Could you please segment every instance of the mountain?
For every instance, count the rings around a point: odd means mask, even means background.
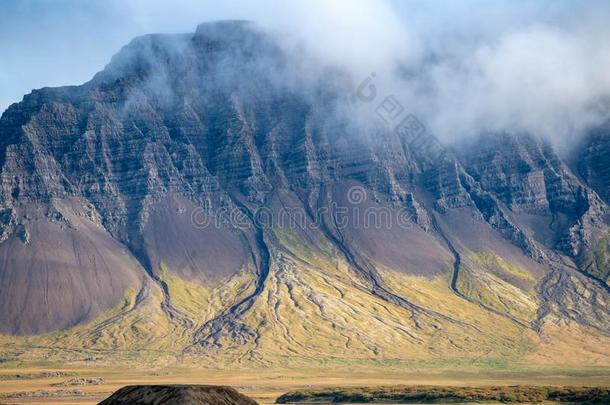
[[[73,356],[73,348],[111,353],[152,350],[185,357],[268,363],[290,359],[400,359],[503,358],[607,364],[610,354],[610,236],[608,232],[608,132],[594,131],[573,159],[564,158],[536,134],[483,134],[445,147],[412,115],[397,130],[363,111],[357,81],[342,69],[327,68],[313,75],[305,62],[286,50],[276,38],[248,22],[226,21],[199,25],[195,34],[142,36],[126,46],[86,85],[35,90],[5,111],[0,120],[0,331],[10,356],[21,356],[32,344],[48,356]]]

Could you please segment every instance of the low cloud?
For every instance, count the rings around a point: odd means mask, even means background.
[[[507,131],[525,131],[549,138],[561,144],[568,142],[572,136],[577,135],[608,118],[610,110],[610,47],[599,39],[610,37],[610,31],[602,27],[597,30],[572,31],[549,25],[535,25],[521,30],[507,33],[496,39],[482,44],[463,53],[443,55],[435,62],[423,67],[425,73],[410,83],[421,90],[418,94],[424,102],[421,114],[425,114],[436,132],[443,138],[448,139],[484,132]]]

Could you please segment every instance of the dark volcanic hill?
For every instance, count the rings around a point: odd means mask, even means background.
[[[100,403],[100,405],[144,405],[161,404],[200,405],[257,405],[257,402],[239,393],[231,387],[194,385],[190,386],[182,385],[153,385],[149,386],[127,386],[120,389],[111,396]]]
[[[11,335],[29,335],[72,328],[60,338],[87,347],[169,347],[189,353],[245,353],[253,361],[291,354],[359,357],[441,355],[477,356],[489,352],[522,356],[562,326],[562,336],[596,335],[603,343],[610,333],[608,202],[608,131],[598,130],[571,165],[534,134],[492,134],[445,148],[415,120],[406,130],[395,130],[377,119],[359,115],[358,100],[352,96],[357,84],[345,71],[329,69],[314,80],[274,38],[245,21],[202,24],[193,35],[144,35],[124,47],[104,70],[83,86],[37,89],[3,113],[0,123],[0,221],[0,332]]]

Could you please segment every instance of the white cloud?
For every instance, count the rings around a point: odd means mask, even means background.
[[[425,112],[436,132],[447,138],[476,133],[480,131],[527,131],[559,141],[563,141],[608,117],[610,96],[609,47],[597,39],[607,30],[568,31],[555,27],[537,25],[506,34],[491,42],[482,44],[471,51],[456,55],[449,55],[433,66],[420,80],[429,80],[434,90],[429,94],[420,94],[425,98],[429,98]]]

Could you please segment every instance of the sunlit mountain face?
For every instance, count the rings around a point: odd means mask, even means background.
[[[596,126],[566,155],[539,134],[521,130],[479,133],[444,143],[398,97],[384,93],[375,76],[359,77],[342,68],[304,69],[305,54],[297,61],[276,35],[245,21],[225,21],[201,24],[193,34],[139,36],[117,53],[105,69],[84,85],[35,90],[5,111],[0,120],[0,332],[10,359],[23,359],[32,344],[45,359],[71,358],[91,350],[111,350],[110,359],[151,349],[188,359],[212,359],[219,364],[282,364],[331,358],[340,361],[466,359],[532,361],[564,356],[577,362],[608,361],[610,343],[610,237],[607,214],[610,182],[609,126]]]

